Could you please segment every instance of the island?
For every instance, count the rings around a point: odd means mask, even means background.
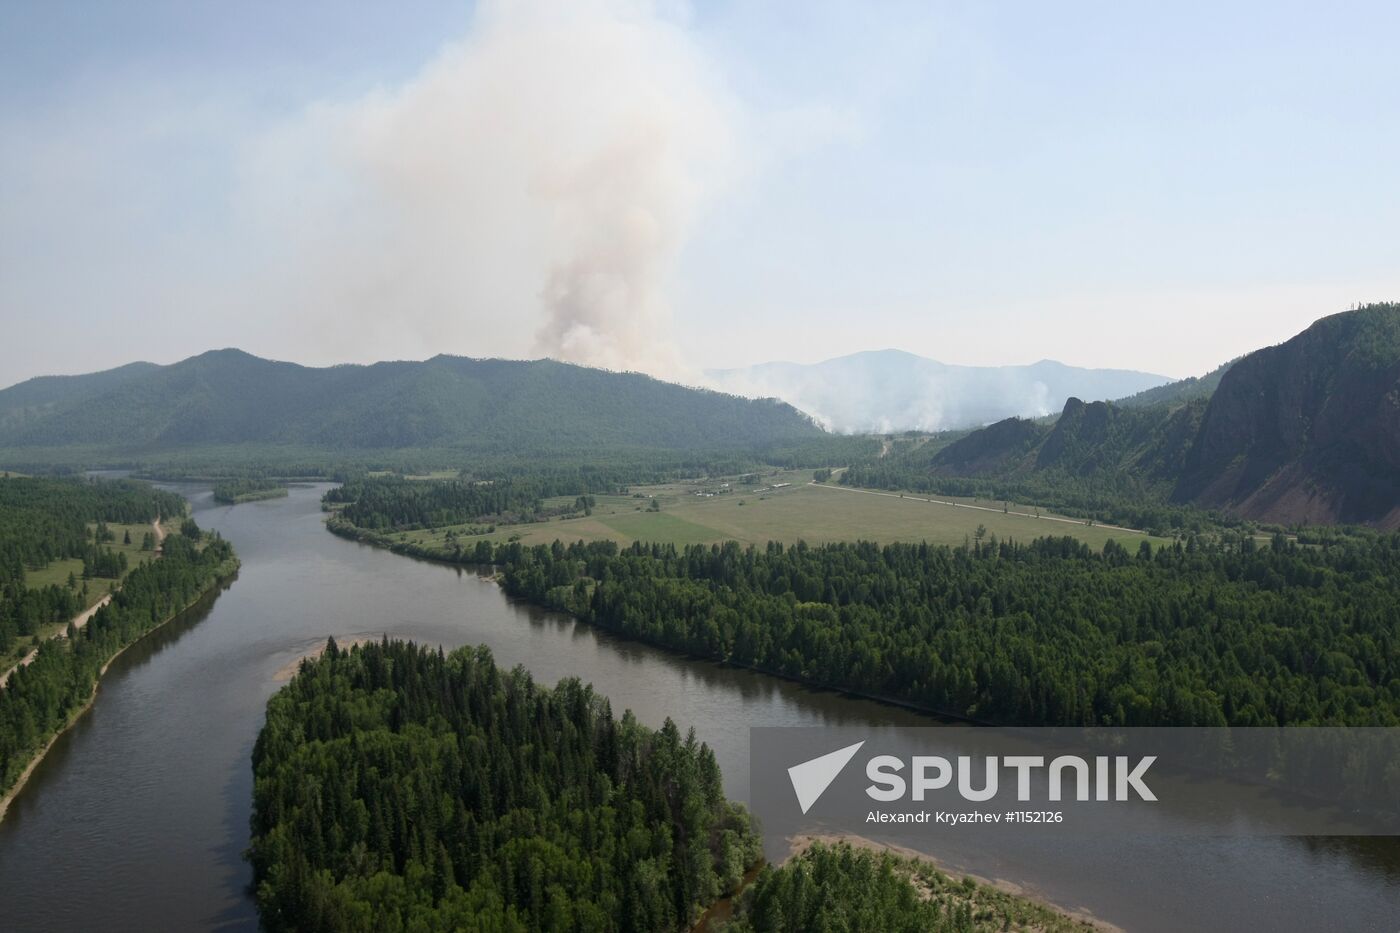
[[[213,497],[217,502],[229,505],[285,497],[289,494],[287,486],[274,480],[258,478],[241,477],[219,481],[213,487]]]

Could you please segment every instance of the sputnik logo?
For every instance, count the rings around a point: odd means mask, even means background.
[[[862,741],[791,767],[788,773],[803,815],[811,808],[863,745]]]

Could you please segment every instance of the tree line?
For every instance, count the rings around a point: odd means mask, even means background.
[[[582,512],[592,506],[591,492],[613,492],[623,488],[608,481],[594,482],[580,494],[579,476],[533,476],[492,480],[449,480],[423,481],[392,477],[375,477],[352,481],[328,491],[323,497],[324,504],[339,508],[339,517],[364,531],[409,530],[481,521],[502,522],[524,522],[574,510]],[[548,511],[542,500],[557,496],[575,496],[573,506]]]
[[[134,481],[111,481],[25,477],[0,478],[0,653],[9,651],[17,639],[33,636],[45,624],[69,619],[83,608],[83,596],[77,585],[28,588],[25,571],[42,569],[57,559],[83,559],[85,577],[119,577],[126,569],[126,557],[102,546],[113,538],[105,523],[148,523],[158,515],[173,516],[184,512],[183,498]]]
[[[166,539],[161,559],[143,563],[130,573],[119,592],[80,629],[69,626],[68,638],[44,641],[32,663],[14,670],[0,693],[0,793],[8,789],[33,757],[89,701],[103,667],[119,651],[193,603],[199,597],[236,569],[237,563],[230,545],[217,536],[200,540],[181,535]]]
[[[1217,527],[1241,527],[1242,521],[1213,511],[1168,502],[1163,491],[1129,473],[1099,473],[1091,475],[1071,475],[1062,471],[1004,476],[954,476],[932,472],[925,464],[873,461],[854,463],[837,479],[841,484],[856,487],[991,500],[997,503],[1028,503],[1072,517],[1144,530],[1153,535],[1199,534]]]
[[[703,906],[737,887],[746,868],[758,860],[759,843],[745,811],[723,798],[720,772],[710,749],[668,721],[657,731],[641,726],[629,712],[615,719],[606,699],[574,678],[542,688],[522,669],[501,671],[486,648],[463,648],[449,654],[389,639],[343,651],[332,642],[269,701],[267,718],[254,749],[255,792],[250,853],[263,927],[271,931],[433,931],[446,929],[508,931],[660,931],[688,929]]]
[[[238,476],[220,480],[214,484],[212,489],[213,497],[217,502],[231,504],[262,499],[281,497],[287,495],[287,488],[283,483],[269,478],[253,476]]]
[[[888,852],[858,849],[844,843],[829,845],[817,843],[779,868],[765,867],[737,902],[733,920],[721,927],[723,933],[868,933],[990,933],[1007,930],[1034,930],[1056,933],[1089,929],[1087,925],[1034,902],[967,879],[954,880],[930,864]]]
[[[1251,537],[1226,535],[1218,541],[1188,540],[1155,548],[1145,541],[1132,551],[1110,540],[1100,551],[1067,536],[1024,544],[987,539],[960,547],[859,543],[742,548],[738,544],[675,546],[600,542],[536,546],[479,544],[464,557],[500,565],[508,592],[574,614],[609,630],[668,647],[805,681],[891,699],[978,721],[1025,725],[1400,725],[1400,606],[1393,589],[1400,572],[1400,535],[1359,536],[1306,547],[1278,536],[1261,546]]]

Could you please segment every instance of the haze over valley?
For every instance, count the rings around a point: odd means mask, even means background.
[[[856,353],[808,365],[776,361],[737,369],[708,370],[705,375],[713,387],[752,397],[778,397],[816,418],[827,429],[841,433],[886,433],[908,431],[937,431],[976,427],[1009,417],[1039,417],[1058,412],[1070,396],[1090,400],[1114,400],[1173,381],[1167,377],[1123,370],[1083,369],[1044,359],[1031,365],[982,367],[949,365],[896,349]]]
[[[168,930],[196,933],[1333,933],[1394,933],[1400,905],[1400,214],[1400,9],[1393,4],[988,4],[677,0],[415,0],[410,4],[44,0],[0,5],[0,932]]]

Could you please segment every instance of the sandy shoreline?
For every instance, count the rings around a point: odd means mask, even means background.
[[[854,834],[805,834],[789,838],[790,848],[784,862],[800,855],[817,843],[828,845],[845,843],[853,847],[875,851],[885,851],[932,865],[944,874],[957,879],[970,878],[977,883],[1034,903],[1063,915],[1071,920],[1082,923],[1089,929],[1103,933],[1124,933],[1122,928],[1096,917],[1085,909],[1071,909],[1055,903],[1007,879],[990,879],[967,872],[950,868],[936,857],[910,848],[880,842]]]
[[[318,658],[326,651],[326,641],[322,640],[318,646],[301,653],[277,669],[272,676],[275,682],[286,682],[296,675],[303,660]],[[346,650],[352,647],[379,641],[387,635],[381,633],[376,634],[360,633],[346,636],[328,635],[327,639],[334,638],[339,649]],[[391,640],[395,636],[388,635]]]

